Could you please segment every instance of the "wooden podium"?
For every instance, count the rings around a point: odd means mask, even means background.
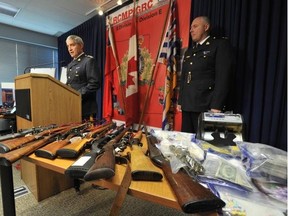
[[[16,114],[17,129],[24,129],[39,126],[44,126],[50,124],[55,124],[60,125],[62,124],[81,121],[81,95],[77,91],[48,75],[42,74],[29,73],[15,77]]]
[[[51,124],[61,125],[62,124],[76,122],[81,122],[81,95],[73,89],[48,75],[42,74],[29,73],[15,77],[16,114],[17,130],[40,126],[45,126]],[[73,186],[73,181],[69,177],[36,165],[24,159],[25,160],[21,160],[21,175],[22,179],[28,187],[31,192],[39,202],[42,200],[58,193]]]

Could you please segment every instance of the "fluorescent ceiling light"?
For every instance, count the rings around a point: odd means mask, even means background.
[[[12,17],[15,17],[20,10],[20,8],[18,8],[9,4],[8,4],[1,2],[0,3],[0,14],[4,14]]]

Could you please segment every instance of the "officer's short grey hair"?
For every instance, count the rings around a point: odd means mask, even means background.
[[[201,16],[202,19],[209,25],[211,25],[210,19],[206,16]]]
[[[199,18],[201,18],[205,23],[209,25],[208,33],[210,33],[211,26],[211,22],[209,18],[210,17],[204,16],[197,16],[199,17],[195,17],[194,19]]]
[[[66,41],[69,40],[73,40],[76,44],[80,44],[84,45],[84,43],[81,37],[80,37],[76,35],[71,35],[67,37]]]

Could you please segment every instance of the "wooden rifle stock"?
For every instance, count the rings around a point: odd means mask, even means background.
[[[48,136],[41,139],[34,142],[29,143],[26,145],[22,147],[8,152],[3,154],[0,154],[0,164],[3,165],[8,166],[10,165],[21,158],[22,157],[26,155],[28,155],[35,151],[36,149],[40,148],[45,145],[49,143],[54,141],[57,135],[58,134],[55,134]]]
[[[129,127],[126,127],[123,131],[114,138],[109,141],[103,148],[103,153],[96,157],[95,162],[85,175],[83,180],[89,181],[93,180],[102,179],[100,178],[108,179],[114,176],[115,174],[115,154],[114,145],[119,142],[119,141],[125,134],[129,129]]]
[[[85,123],[71,128],[68,128],[62,136],[62,139],[57,140],[43,147],[36,150],[35,153],[36,156],[50,159],[54,159],[57,157],[56,152],[59,149],[70,143],[71,143],[71,138],[74,137],[82,131],[86,130],[89,125],[90,124]]]
[[[150,157],[153,163],[157,166],[161,167],[177,199],[180,206],[185,213],[195,213],[220,209],[225,206],[225,202],[216,196],[208,189],[203,186],[185,173],[181,170],[174,174],[171,169],[169,161],[166,160],[159,149],[155,145],[157,142],[157,138],[151,135],[147,136],[146,127],[145,130]]]
[[[3,141],[0,144],[0,153],[5,153],[20,147],[30,142],[35,141],[39,139],[41,139],[45,136],[49,134],[53,134],[54,133],[62,130],[70,126],[62,126],[64,127],[59,127],[52,129],[48,129],[41,132],[35,135],[31,135],[18,138],[11,139]]]
[[[131,152],[131,162],[130,167],[131,165],[131,171],[132,178],[133,180],[152,181],[161,181],[163,177],[160,171],[159,170],[144,153],[141,146],[140,147],[142,136],[142,130],[139,130],[133,137],[132,142],[131,142],[133,150]]]
[[[35,153],[36,156],[51,159],[55,159],[57,157],[56,152],[59,149],[67,145],[71,142],[70,139],[76,134],[69,134],[66,139],[61,140],[57,140],[43,147],[36,150]]]
[[[21,146],[22,145],[26,144],[37,139],[35,137],[34,135],[29,135],[24,137],[16,138],[4,141],[0,143],[0,153],[5,153],[15,149]],[[38,139],[44,138],[40,136]]]
[[[109,123],[104,124],[97,127],[92,130],[82,139],[69,144],[61,148],[56,151],[56,155],[63,158],[77,158],[86,144],[92,140],[93,140],[95,135],[107,130],[111,127],[113,126],[113,122],[109,122]]]

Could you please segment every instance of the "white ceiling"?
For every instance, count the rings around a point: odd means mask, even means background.
[[[1,2],[15,6],[21,8],[17,15],[13,17],[6,15],[0,13],[0,23],[9,25],[34,31],[54,36],[59,36],[86,21],[98,13],[97,10],[100,6],[106,11],[113,8],[117,6],[117,0],[0,0]]]

